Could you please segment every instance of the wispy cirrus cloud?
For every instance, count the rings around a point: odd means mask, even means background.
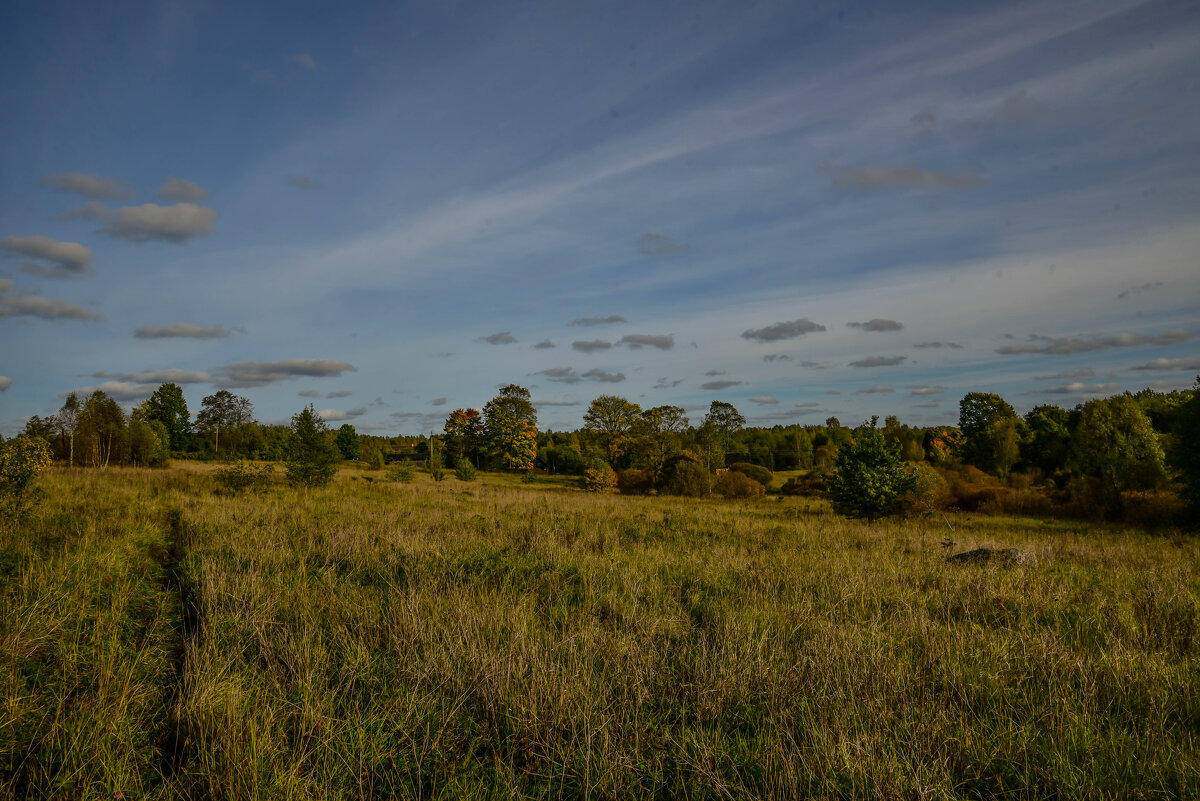
[[[1193,338],[1193,333],[1180,329],[1175,329],[1159,335],[1136,334],[1127,332],[1118,334],[1081,337],[1051,337],[1039,335],[1031,335],[1028,343],[1002,346],[996,349],[997,353],[1008,355],[1030,354],[1063,355],[1145,345],[1174,345],[1186,343]]]
[[[909,385],[910,395],[917,396],[924,396],[940,394],[946,391],[947,387],[938,385]]]
[[[806,318],[801,318],[796,320],[776,323],[759,329],[750,329],[743,332],[740,337],[757,342],[765,343],[791,339],[810,333],[827,331],[825,326],[817,324]]]

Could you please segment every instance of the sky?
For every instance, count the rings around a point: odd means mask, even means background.
[[[1193,2],[814,3],[778,2],[569,2],[231,3],[183,0],[93,3],[8,0],[0,17],[0,434],[18,434],[28,416],[54,413],[67,393],[102,389],[130,409],[168,380],[181,386],[193,414],[219,388],[250,398],[258,420],[279,424],[310,403],[335,427],[349,421],[360,433],[409,434],[438,430],[451,409],[482,406],[505,383],[529,387],[543,429],[575,429],[594,397],[615,394],[645,406],[682,405],[697,424],[713,399],[732,403],[756,426],[893,415],[912,425],[955,424],[964,393],[999,392],[1020,412],[1047,402],[1066,407],[1128,390],[1188,388],[1200,369],[1200,8]]]

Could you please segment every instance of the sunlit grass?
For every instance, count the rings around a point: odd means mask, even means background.
[[[219,488],[208,465],[168,471],[56,472],[45,485],[48,496],[33,519],[6,534],[0,553],[1,788],[15,796],[208,798],[561,797],[1188,797],[1200,771],[1200,570],[1196,540],[1051,521],[964,516],[868,525],[844,522],[811,498],[747,503],[587,495],[565,480],[480,474],[480,480],[389,482],[383,472],[343,470],[329,490],[230,493]],[[981,545],[1013,546],[1033,554],[1037,564],[1009,567],[947,566],[945,555]]]

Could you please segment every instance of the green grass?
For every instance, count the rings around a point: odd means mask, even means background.
[[[126,798],[644,798],[863,797],[992,798],[1197,797],[1200,771],[1200,546],[1192,539],[1034,519],[967,517],[870,525],[840,520],[811,498],[738,502],[587,495],[561,479],[481,475],[479,480],[397,483],[348,470],[327,490],[229,494],[202,465],[167,471],[55,471],[44,484],[48,496],[28,521],[0,535],[0,793],[15,797]],[[947,566],[946,554],[982,545],[1016,546],[1036,556],[1036,566]]]

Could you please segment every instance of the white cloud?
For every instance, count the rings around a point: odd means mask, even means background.
[[[775,405],[779,403],[778,399],[772,396],[757,396],[748,398],[750,402],[761,405]]]
[[[126,183],[116,179],[104,177],[96,174],[87,174],[75,172],[47,174],[41,180],[42,185],[78,194],[93,199],[125,199],[133,196],[133,189]]]
[[[173,176],[168,176],[158,190],[159,196],[167,200],[175,202],[188,202],[197,203],[211,196],[212,191],[201,187],[191,181]]]
[[[740,385],[744,382],[736,380],[719,380],[704,383],[700,385],[701,389],[713,391],[718,391]]]
[[[213,223],[219,218],[219,214],[211,208],[187,202],[166,206],[155,204],[146,204],[112,209],[93,202],[60,216],[59,219],[89,219],[101,222],[100,232],[114,237],[136,242],[162,241],[181,244],[195,237],[214,234]]]
[[[108,379],[121,382],[141,384],[158,385],[165,383],[186,384],[207,383],[213,380],[208,373],[201,371],[193,371],[174,369],[138,371],[120,373],[114,373],[106,371],[98,371],[91,374],[95,378]]]
[[[50,320],[62,319],[101,320],[100,316],[68,301],[18,293],[10,294],[13,287],[12,280],[0,280],[0,318],[17,317],[34,317]]]
[[[894,392],[893,387],[885,385],[874,385],[876,386],[865,387],[855,390],[855,394],[867,394],[890,393]]]
[[[829,170],[833,173],[833,182],[836,187],[869,191],[897,188],[938,188],[958,190],[976,187],[984,184],[985,180],[975,172],[942,173],[909,165],[895,166],[849,167],[834,167]]]
[[[151,326],[141,326],[134,330],[134,337],[140,339],[177,338],[216,339],[229,337],[232,332],[220,326],[203,326],[186,322],[178,322],[157,327]]]
[[[1136,366],[1130,369],[1145,371],[1185,371],[1200,370],[1200,358],[1196,358],[1181,357],[1179,358],[1159,358],[1142,365]]]
[[[345,362],[327,359],[292,359],[273,362],[249,361],[228,364],[213,371],[213,375],[218,378],[218,386],[223,388],[256,387],[300,376],[319,377],[340,377],[342,373],[357,371],[354,366]]]
[[[331,409],[320,410],[316,413],[326,422],[341,422],[351,420],[366,414],[367,410],[364,408],[357,408],[343,411]]]
[[[610,349],[612,346],[611,342],[600,340],[593,340],[591,341],[574,341],[571,347],[575,350],[586,353],[592,353],[597,351]]]
[[[6,391],[11,387],[13,383],[13,379],[9,377],[5,376],[0,376],[0,392]]]
[[[997,353],[1008,355],[1023,354],[1045,354],[1060,355],[1146,345],[1174,345],[1189,342],[1194,335],[1186,330],[1176,329],[1157,335],[1134,334],[1128,332],[1110,335],[1083,337],[1050,337],[1038,335],[1030,335],[1030,343],[1004,346],[996,349]]]
[[[946,386],[928,385],[910,385],[906,388],[911,389],[910,394],[914,396],[923,396],[940,394],[946,391]]]
[[[27,271],[51,277],[77,276],[88,272],[93,253],[91,249],[79,243],[59,241],[42,235],[24,236],[6,236],[0,239],[0,249],[13,253],[50,262],[49,266],[35,263],[27,267]]]
[[[119,381],[108,381],[97,385],[77,388],[60,393],[59,397],[65,398],[73,392],[83,400],[98,390],[117,401],[131,402],[143,400],[151,396],[158,388],[158,384],[148,384]]]
[[[604,317],[591,317],[577,318],[569,323],[570,326],[590,326],[623,323],[628,322],[625,318],[619,315],[611,315]]]

